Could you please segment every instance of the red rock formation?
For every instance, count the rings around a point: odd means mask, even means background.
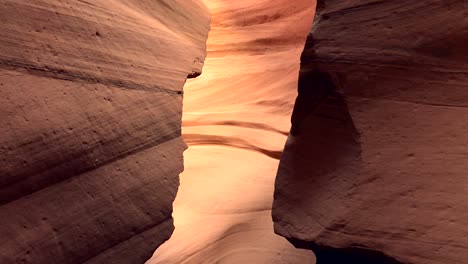
[[[326,0],[319,3],[318,12],[303,53],[299,81],[299,93],[292,118],[292,128],[281,161],[277,177],[273,213],[275,231],[300,246],[314,248],[319,263],[335,263],[346,256],[348,263],[414,263],[429,264],[468,263],[468,211],[466,207],[468,199],[467,161],[468,145],[468,24],[466,1],[394,1],[358,0],[350,1]]]
[[[178,187],[178,174],[183,170],[182,153],[186,146],[180,137],[182,104],[182,89],[187,76],[197,76],[203,64],[209,17],[206,8],[196,0],[151,1],[146,0],[62,1],[38,0],[7,0],[0,3],[0,164],[0,263],[141,263],[150,257],[154,249],[169,237],[173,229],[171,214],[173,201]]]
[[[188,81],[185,87],[183,119],[183,136],[189,147],[184,154],[185,171],[180,176],[181,184],[174,206],[175,231],[170,240],[160,247],[148,263],[163,264],[194,264],[205,263],[306,264],[315,263],[312,251],[295,249],[288,241],[274,233],[271,212],[274,182],[281,152],[288,133],[297,87],[297,75],[299,71],[299,58],[312,22],[314,8],[312,0],[276,0],[204,0],[212,15],[211,28],[207,44],[207,56],[203,74],[198,78]]]

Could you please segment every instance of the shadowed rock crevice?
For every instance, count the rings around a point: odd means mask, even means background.
[[[304,241],[292,239],[287,240],[292,243],[295,247],[299,248],[308,249],[313,251],[316,257],[316,264],[404,264],[391,257],[385,255],[381,252],[371,250],[362,248],[335,248],[320,246]]]

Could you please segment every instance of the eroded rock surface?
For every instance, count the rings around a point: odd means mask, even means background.
[[[182,89],[187,76],[195,77],[200,73],[205,55],[205,43],[209,27],[209,15],[205,5],[195,0],[150,1],[146,0],[63,1],[39,0],[35,1],[5,0],[0,5],[0,170],[0,263],[142,263],[149,258],[156,247],[169,238],[173,230],[172,205],[178,186],[178,175],[183,169],[182,153],[186,147],[181,138]]]
[[[212,16],[211,29],[207,43],[208,52],[203,75],[186,83],[185,89],[183,119],[183,136],[189,147],[184,153],[185,169],[180,178],[181,184],[174,206],[175,231],[172,237],[156,251],[149,263],[160,264],[197,264],[204,263],[237,264],[242,263],[269,264],[273,263],[290,264],[315,264],[312,251],[295,249],[286,239],[274,234],[271,213],[274,182],[281,152],[290,126],[290,119],[296,95],[300,55],[313,20],[314,0],[298,0],[293,2],[286,0],[205,0]]]
[[[335,263],[337,257],[349,256],[347,263],[413,263],[429,264],[468,263],[468,213],[466,209],[468,198],[468,124],[468,45],[468,21],[466,1],[350,1],[326,0],[319,2],[315,22],[309,36],[303,53],[299,80],[299,93],[292,118],[292,128],[281,160],[276,182],[273,216],[276,231],[299,246],[311,248],[316,251],[318,263]]]

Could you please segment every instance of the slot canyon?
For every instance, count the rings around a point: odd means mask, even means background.
[[[464,0],[95,0],[0,0],[0,225],[0,264],[161,264],[468,264],[468,3]]]

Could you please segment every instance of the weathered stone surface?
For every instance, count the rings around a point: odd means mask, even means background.
[[[205,55],[205,43],[209,26],[209,15],[205,6],[198,1],[174,0],[169,1],[131,0],[80,1],[20,0],[4,0],[0,4],[0,147],[0,263],[142,263],[149,258],[156,247],[169,238],[173,228],[171,215],[173,202],[178,186],[178,175],[183,169],[182,152],[186,147],[181,138],[182,89],[187,76],[199,75]]]
[[[280,155],[289,131],[291,115],[296,94],[300,55],[313,20],[314,0],[297,0],[293,3],[289,0],[204,0],[212,15],[211,28],[207,42],[207,56],[202,76],[188,81],[185,87],[182,134],[189,147],[184,153],[184,171],[180,177],[181,183],[174,206],[175,231],[169,240],[157,250],[148,264],[203,264],[207,263],[238,264],[315,264],[312,251],[296,249],[284,238],[274,234],[271,213],[274,183]]]
[[[292,127],[281,161],[277,177],[273,213],[275,231],[300,246],[315,249],[318,263],[335,263],[336,258],[347,256],[348,263],[419,263],[426,264],[468,263],[468,213],[466,209],[468,198],[468,45],[468,21],[466,1],[374,1],[356,0],[350,1],[327,0],[319,2],[316,19],[303,52],[299,82],[299,93],[292,118]],[[360,258],[360,262],[352,262],[353,258]]]

